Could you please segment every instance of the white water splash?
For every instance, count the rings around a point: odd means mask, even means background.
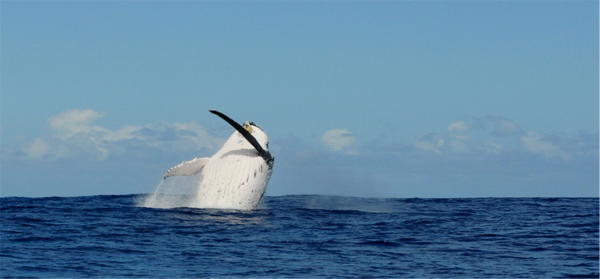
[[[196,201],[194,200],[198,191],[199,175],[193,176],[181,176],[175,177],[165,180],[161,180],[152,193],[139,197],[136,201],[136,206],[140,207],[159,208],[163,209],[185,207],[195,207]]]

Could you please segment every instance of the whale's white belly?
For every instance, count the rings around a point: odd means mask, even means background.
[[[202,171],[199,184],[196,195],[195,203],[192,207],[213,208],[252,209],[257,207],[266,189],[267,184],[273,169],[269,168],[265,160],[256,154],[256,150],[249,148],[247,149],[237,149],[216,153],[204,167]]]

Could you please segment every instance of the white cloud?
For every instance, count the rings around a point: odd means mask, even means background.
[[[469,152],[468,142],[464,141],[464,138],[454,138],[449,141],[448,145],[452,150],[453,152],[462,153]]]
[[[520,135],[524,133],[522,129],[518,125],[512,121],[506,118],[497,116],[488,116],[487,118],[492,122],[494,126],[494,130],[492,131],[492,135],[496,136],[505,137],[517,135]]]
[[[467,124],[463,121],[458,121],[447,126],[447,132],[429,134],[421,137],[412,144],[415,148],[432,152],[439,155],[447,151],[459,153],[469,152],[469,144],[467,141],[468,137],[467,133],[469,129]]]
[[[356,154],[359,152],[355,149],[347,149],[347,148],[356,144],[355,139],[348,130],[342,129],[332,129],[325,132],[320,138],[323,143],[332,151],[342,151],[343,148],[348,154]]]
[[[101,118],[105,114],[91,110],[73,109],[48,118],[50,134],[36,139],[21,149],[26,158],[37,159],[47,159],[54,160],[71,156],[89,156],[98,160],[106,160],[109,156],[122,154],[132,147],[141,147],[154,148],[166,152],[177,152],[198,151],[204,148],[212,149],[218,144],[223,143],[222,139],[214,138],[200,125],[193,121],[188,123],[164,123],[148,124],[144,126],[125,125],[114,131],[91,123]]]
[[[215,148],[215,140],[208,132],[204,127],[195,122],[191,122],[187,123],[174,123],[174,126],[177,131],[187,131],[192,132],[186,136],[181,137],[191,140],[195,145],[196,149],[203,148],[201,147]],[[221,145],[220,143],[217,145]]]
[[[442,139],[438,140],[437,145],[436,146],[433,142],[422,140],[418,140],[413,143],[413,146],[419,149],[421,149],[427,151],[431,151],[438,155],[443,153],[436,147],[441,147],[444,145],[444,141]]]
[[[450,124],[447,128],[447,130],[450,132],[464,132],[468,130],[468,127],[466,123],[462,121],[461,121]]]
[[[487,142],[482,145],[482,150],[486,151],[485,152],[497,155],[501,153],[504,147],[502,144],[495,142],[491,140],[488,140]]]
[[[107,129],[103,129],[104,134],[103,132],[102,139],[104,141],[112,141],[114,142],[122,140],[127,140],[136,138],[135,133],[135,132],[139,131],[142,127],[141,126],[125,125],[118,130],[114,132],[111,131]]]
[[[39,138],[34,140],[34,141],[24,148],[25,153],[26,153],[29,158],[40,158],[47,154],[49,149],[49,145],[48,144],[44,139],[40,138]]]
[[[102,132],[107,131],[103,128],[98,126],[90,126],[89,124],[93,121],[101,118],[105,115],[90,109],[85,110],[77,109],[73,109],[51,117],[48,120],[49,125],[52,130],[57,133],[56,136],[64,139],[79,133],[88,133],[93,131]]]
[[[467,124],[463,121],[459,121],[451,124],[447,127],[447,131],[449,132],[447,136],[448,147],[454,152],[461,153],[469,152],[469,147],[467,142],[468,136],[467,137],[468,128]]]
[[[464,121],[453,122],[446,127],[446,131],[424,135],[416,139],[411,145],[417,149],[431,152],[439,155],[444,154],[471,153],[475,155],[499,155],[508,152],[523,152],[543,155],[546,158],[558,157],[567,160],[572,160],[574,156],[588,156],[598,149],[586,148],[584,152],[582,148],[589,145],[590,140],[586,140],[582,137],[568,138],[558,135],[544,135],[529,131],[524,131],[515,123],[507,118],[496,116],[490,116],[476,119],[475,129],[470,129],[469,125]],[[490,134],[481,128],[493,124],[493,130]],[[497,137],[493,141],[490,135]]]
[[[573,157],[568,153],[561,150],[555,145],[550,142],[544,141],[542,135],[532,132],[527,132],[525,136],[521,137],[522,146],[526,150],[532,153],[542,154],[546,157],[560,157],[566,160],[569,160]]]

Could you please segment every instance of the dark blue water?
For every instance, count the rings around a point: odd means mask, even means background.
[[[598,198],[448,199],[370,199],[323,196],[298,196],[266,197],[261,209],[252,211],[229,211],[186,208],[162,209],[135,207],[137,195],[61,198],[1,198],[1,277],[8,277],[329,277],[545,277],[599,278],[599,202]]]

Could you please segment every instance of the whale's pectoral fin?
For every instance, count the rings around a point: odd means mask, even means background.
[[[255,138],[250,133],[250,132],[227,116],[220,112],[215,110],[208,110],[212,113],[220,117],[227,122],[241,134],[257,151],[260,156],[265,160],[271,168],[273,163],[274,158],[270,152],[263,149]]]
[[[207,164],[210,159],[206,157],[202,158],[197,157],[189,161],[185,161],[180,164],[169,169],[165,175],[163,179],[165,179],[168,177],[181,175],[186,176],[190,176],[195,174],[202,170],[203,167]]]

